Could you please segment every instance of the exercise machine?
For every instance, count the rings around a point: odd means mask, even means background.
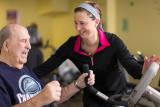
[[[141,97],[143,97],[143,96],[149,99],[155,103],[160,105],[160,93],[156,90],[150,86],[149,85],[152,80],[156,75],[159,69],[159,64],[158,64],[154,62],[155,63],[152,63],[146,72],[142,77],[139,83],[134,89],[129,97],[128,102],[129,107],[133,107],[137,104]]]
[[[129,97],[124,96],[119,94],[117,95],[113,95],[109,97],[99,91],[92,86],[88,86],[90,91],[97,96],[103,99],[104,100],[109,102],[118,106],[122,106],[135,107],[139,102],[141,98],[141,97],[145,97],[149,99],[153,102],[157,104],[158,105],[160,105],[160,93],[156,90],[150,86],[149,85],[152,80],[156,75],[159,69],[159,64],[155,62],[153,62],[146,71],[145,73],[140,80],[140,82],[138,84],[133,90],[129,96]],[[88,71],[89,73],[89,69],[88,65],[84,65],[83,70],[84,71]]]

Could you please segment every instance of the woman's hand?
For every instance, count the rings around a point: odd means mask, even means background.
[[[78,85],[78,87],[83,88],[87,87],[86,86],[86,83],[85,78],[89,75],[89,78],[87,80],[87,84],[90,85],[94,85],[95,81],[95,75],[94,75],[92,70],[91,69],[89,74],[88,73],[84,73],[81,75],[80,76],[76,81],[76,85]]]
[[[151,63],[155,62],[159,64],[160,64],[160,56],[152,56],[148,58],[146,56],[145,58],[143,66],[142,74],[144,74],[146,70],[147,70]]]

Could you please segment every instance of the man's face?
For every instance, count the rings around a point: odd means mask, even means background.
[[[19,27],[20,28],[15,28],[13,32],[12,31],[12,35],[8,40],[8,51],[10,58],[10,62],[11,60],[12,64],[16,65],[21,64],[19,65],[23,64],[22,65],[26,63],[27,62],[27,58],[30,47],[31,49],[30,43],[29,41],[30,37],[27,30],[25,28]]]

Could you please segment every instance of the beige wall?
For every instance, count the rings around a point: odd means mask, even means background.
[[[6,17],[6,11],[9,9],[16,9],[18,11],[19,17],[19,23],[25,26],[27,26],[32,22],[37,22],[39,24],[40,30],[43,36],[46,35],[50,34],[48,30],[49,30],[50,26],[49,26],[50,21],[51,21],[49,17],[45,16],[40,16],[42,15],[38,14],[37,5],[37,0],[0,0],[0,28],[7,24]]]
[[[18,11],[19,17],[19,24],[26,26],[27,26],[32,22],[36,22],[39,26],[39,30],[44,42],[47,40],[49,40],[51,45],[52,45],[57,48],[68,39],[69,36],[77,34],[76,33],[74,29],[73,16],[73,9],[80,3],[86,0],[0,0],[0,28],[7,24],[6,17],[6,11],[9,9],[15,9]],[[97,1],[102,7],[103,13],[104,13],[103,17],[105,17],[105,0],[97,0]],[[51,55],[52,51],[51,49],[46,49],[44,50],[45,58],[46,59]]]
[[[118,5],[117,12],[117,21],[118,19],[117,27],[118,31],[117,29],[118,34],[122,37],[127,45],[131,51],[131,52],[135,53],[138,50],[142,51],[145,55],[152,55],[154,54],[159,55],[160,53],[159,38],[160,40],[160,29],[159,31],[160,25],[160,11],[158,12],[156,5],[154,1],[160,2],[159,0],[117,0],[117,7]],[[124,32],[122,29],[123,23],[123,19],[127,19],[128,21],[128,32]],[[129,1],[134,1],[134,5],[132,6],[131,6]],[[160,4],[159,5],[160,7]]]
[[[42,15],[38,13],[38,0],[0,0],[0,28],[1,28],[5,25],[7,24],[6,15],[6,11],[10,9],[14,9],[18,11],[18,23],[24,26],[28,26],[31,22],[36,22],[39,26],[39,30],[41,35],[44,40],[44,41],[50,37],[51,37],[52,33],[51,34],[52,29],[52,25],[49,23],[53,20],[52,19],[51,17]],[[48,52],[46,53],[45,51],[45,56],[46,58],[49,54]]]
[[[160,26],[160,12],[158,12],[158,8],[157,8],[160,3],[156,0],[133,0],[135,5],[131,6],[128,0],[117,0],[116,9],[117,16],[116,19],[117,20],[116,27],[117,31],[116,32],[124,41],[127,45],[133,54],[134,53],[138,50],[139,50],[145,53],[145,55],[160,54],[159,43],[159,39],[158,39],[160,34],[159,30]],[[32,22],[37,22],[39,25],[39,29],[42,36],[45,40],[49,39],[51,40],[53,45],[57,47],[58,47],[71,35],[76,34],[74,29],[73,16],[73,11],[74,7],[84,0],[68,0],[68,8],[67,12],[55,13],[54,12],[43,14],[39,13],[39,6],[43,4],[39,2],[43,0],[15,0],[4,0],[0,0],[0,28],[6,24],[6,10],[9,9],[17,9],[19,14],[19,23],[25,26],[29,25]],[[106,26],[108,16],[106,16],[107,12],[106,11],[106,5],[105,0],[96,0],[101,6],[102,7],[103,15],[103,20]],[[128,32],[124,32],[122,29],[123,23],[123,19],[127,19],[128,21]],[[107,27],[110,28],[109,24]]]
[[[160,29],[160,10],[158,10],[158,7],[160,7],[160,1],[158,0],[117,0],[117,27],[117,33],[124,41],[127,45],[130,51],[135,54],[137,50],[139,50],[145,54],[145,55],[150,56],[154,54],[159,55],[160,55]],[[128,32],[122,30],[123,22],[124,18],[128,20]],[[160,75],[160,72],[156,77],[152,83],[152,85],[157,86]],[[131,6],[130,1],[134,1],[134,5],[132,5]]]
[[[160,11],[158,10],[160,6],[160,1],[158,0],[114,0],[116,4],[115,3],[116,7],[115,9],[111,8],[106,8],[107,4],[105,2],[110,0],[94,0],[99,3],[102,8],[104,25],[107,25],[106,30],[108,31],[112,23],[108,25],[107,24],[108,18],[109,16],[106,15],[108,11],[114,12],[116,13],[115,24],[116,29],[115,33],[119,35],[120,39],[121,37],[127,45],[130,51],[134,54],[135,54],[137,50],[138,50],[142,51],[145,55],[149,56],[153,54],[160,55],[160,45],[159,47],[160,32],[159,27],[160,29]],[[69,7],[67,8],[64,4],[58,3],[59,7],[65,7],[66,11],[63,12],[63,8],[60,12],[54,11],[46,11],[47,9],[46,8],[42,8],[45,2],[49,5],[50,5],[51,0],[0,0],[0,28],[4,26],[7,23],[6,18],[6,10],[11,9],[17,9],[17,10],[19,14],[19,23],[25,26],[29,25],[32,22],[36,22],[39,26],[39,30],[42,37],[44,41],[49,40],[50,40],[50,44],[58,48],[61,44],[65,42],[69,36],[77,34],[76,33],[74,29],[73,16],[73,11],[74,7],[78,5],[81,2],[86,0],[69,0],[67,1],[69,2],[65,4]],[[124,31],[122,30],[123,26],[123,21],[125,18],[128,22],[128,31]],[[50,56],[52,52],[49,48],[49,50],[44,50],[45,57],[46,59]],[[158,81],[159,76],[158,75],[154,81],[154,85],[156,86]],[[130,1],[131,1],[135,2],[133,6],[131,6]],[[57,0],[57,2],[61,2],[64,0]],[[48,8],[52,8],[52,4],[51,7],[46,7]],[[67,0],[65,0],[66,3]]]
[[[74,27],[73,11],[75,7],[79,5],[82,1],[86,1],[84,0],[68,0],[69,9],[67,13],[56,13],[52,14],[52,19],[53,17],[52,23],[53,31],[52,29],[53,37],[54,44],[57,48],[58,47],[66,40],[71,36],[75,35],[76,33]],[[105,2],[104,4],[105,0],[99,0],[97,1],[102,7],[103,17],[105,17]]]

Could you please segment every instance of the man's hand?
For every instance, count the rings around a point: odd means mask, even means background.
[[[58,81],[51,81],[53,82],[49,82],[42,90],[39,94],[28,100],[24,102],[13,106],[14,107],[41,107],[45,105],[49,105],[51,103],[55,101],[59,101],[61,96],[61,89],[60,85]]]
[[[48,83],[41,92],[40,94],[41,94],[44,100],[45,105],[46,104],[49,104],[55,101],[59,101],[61,96],[61,89],[60,85],[58,81],[53,81],[49,83]]]

